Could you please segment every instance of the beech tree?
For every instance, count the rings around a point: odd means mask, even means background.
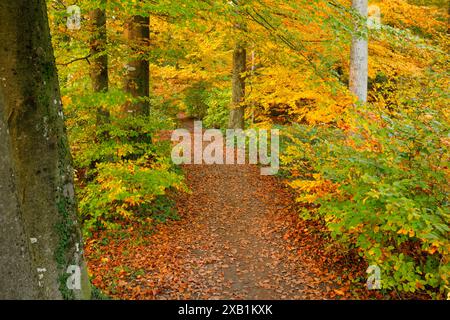
[[[233,65],[232,88],[232,104],[230,112],[229,128],[236,129],[241,128],[239,129],[244,129],[244,119],[245,107],[241,105],[245,96],[245,79],[242,75],[246,70],[246,50],[242,44],[238,43],[235,48],[233,54]]]
[[[247,54],[245,46],[242,40],[237,39],[233,53],[232,87],[232,100],[228,127],[231,129],[244,129],[245,121],[244,123],[245,108],[242,104],[245,97],[245,78],[242,74],[246,71],[246,67]],[[237,22],[234,28],[237,32],[242,29],[246,28],[241,24]],[[232,5],[238,6],[239,2],[235,0]],[[236,15],[239,16],[239,10],[236,10]],[[240,37],[238,33],[236,37]]]
[[[93,90],[96,92],[108,91],[108,60],[106,52],[107,36],[106,31],[106,14],[104,9],[100,8],[96,8],[89,12],[89,17],[92,29],[90,45],[90,54],[92,57],[91,70],[91,78]],[[101,1],[103,7],[106,2],[106,0]]]
[[[149,26],[149,17],[147,17],[136,15],[130,18],[126,26],[125,35],[134,56],[128,63],[126,67],[127,71],[125,82],[125,90],[137,98],[141,98],[139,102],[127,106],[127,111],[137,114],[145,115],[149,113],[149,103],[144,99],[149,97],[149,63],[147,59],[142,56],[141,52],[143,48],[148,46],[150,33]]]
[[[89,17],[92,30],[91,29],[90,50],[90,56],[92,57],[92,61],[90,65],[90,74],[92,86],[94,92],[104,92],[108,91],[108,58],[106,50],[107,42],[107,38],[106,13],[104,9],[107,0],[102,0],[101,2],[102,8],[98,8],[94,9],[89,12]],[[97,123],[101,124],[109,121],[109,112],[103,108],[99,107],[97,110]]]
[[[368,0],[352,0],[352,7],[359,16],[356,23],[355,32],[352,40],[350,62],[350,78],[349,84],[351,92],[357,96],[359,101],[364,103],[367,102],[368,80],[368,45],[366,20],[368,16]]]
[[[77,208],[74,191],[73,172],[64,124],[59,87],[47,17],[45,0],[0,1],[0,276],[0,299],[39,299],[90,298],[90,288],[82,252],[82,244],[77,217]],[[75,271],[75,279],[79,275],[81,281],[75,280],[72,288],[66,285],[69,279],[68,269]]]

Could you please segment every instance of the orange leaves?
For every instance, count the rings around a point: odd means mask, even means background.
[[[66,95],[65,95],[61,97],[61,101],[63,106],[65,106],[69,105],[72,101],[70,97]]]
[[[402,228],[397,231],[397,234],[408,235],[409,237],[413,237],[415,234],[414,230],[407,230],[403,228]]]
[[[140,225],[133,225],[119,233],[100,232],[86,243],[86,255],[94,284],[111,297],[125,299],[196,299],[227,298],[242,299],[267,297],[260,295],[263,289],[268,298],[295,299],[322,299],[332,293],[332,278],[328,271],[323,271],[312,262],[300,255],[297,235],[298,225],[294,220],[296,216],[291,195],[274,177],[260,177],[258,167],[246,165],[242,166],[207,166],[185,167],[192,194],[178,194],[177,207],[182,219],[159,225],[151,233]],[[327,290],[323,290],[320,284],[325,282]]]
[[[347,94],[346,89],[342,88],[335,93],[332,93],[332,86],[340,86],[336,81],[331,79],[326,83],[321,80],[315,79],[314,71],[306,68],[294,69],[288,65],[275,65],[272,67],[267,67],[260,71],[258,75],[251,78],[251,85],[252,89],[246,100],[251,101],[250,105],[255,105],[259,107],[254,111],[260,120],[266,120],[277,122],[274,114],[283,114],[284,116],[297,122],[306,121],[311,124],[320,123],[328,123],[336,120],[348,106],[352,105],[352,100],[351,96]]]
[[[337,293],[336,294],[341,296],[345,296],[345,292],[342,290],[336,289],[332,290],[335,292],[333,293]]]
[[[444,18],[446,9],[440,9],[429,6],[419,6],[409,3],[405,0],[394,1],[382,0],[375,3],[380,7],[382,15],[383,23],[395,26],[401,28],[411,28],[420,29],[427,33],[432,34],[441,31],[446,31],[447,27]]]
[[[316,180],[295,180],[289,183],[290,186],[300,194],[296,199],[297,202],[303,203],[314,203],[317,199],[326,195],[337,191],[338,184],[336,184],[328,180],[323,180],[320,175],[314,173],[313,178]]]
[[[138,194],[136,194],[124,199],[124,202],[132,206],[135,206],[141,203],[142,203],[142,196]]]

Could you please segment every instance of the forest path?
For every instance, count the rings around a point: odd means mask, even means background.
[[[180,196],[177,202],[177,210],[184,221],[177,225],[177,230],[167,230],[167,233],[176,234],[172,246],[184,248],[182,271],[177,275],[177,279],[189,279],[185,292],[192,299],[323,299],[325,295],[317,280],[307,263],[303,263],[295,248],[288,245],[284,238],[287,226],[281,223],[285,215],[292,214],[293,204],[292,198],[275,177],[261,176],[259,167],[250,165],[204,165],[187,165],[183,167],[188,185],[192,193]],[[179,298],[178,291],[170,289],[162,292],[160,298]],[[192,120],[184,119],[181,126],[193,130]]]
[[[292,197],[275,176],[260,176],[260,169],[253,165],[203,165],[183,165],[190,193],[176,195],[177,211],[181,219],[158,225],[156,232],[147,237],[146,243],[138,245],[132,240],[124,240],[114,248],[110,245],[99,248],[99,259],[90,259],[90,265],[98,271],[104,268],[121,270],[122,279],[107,288],[107,293],[114,297],[126,299],[237,299],[251,300],[286,299],[326,299],[331,287],[324,278],[323,273],[305,253],[289,239],[289,235],[296,232],[294,203]],[[95,280],[103,285],[116,278],[113,274]],[[184,120],[183,127],[193,128],[192,120]]]

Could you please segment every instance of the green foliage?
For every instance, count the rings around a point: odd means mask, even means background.
[[[75,157],[75,165],[78,175],[80,213],[83,220],[85,233],[89,233],[99,228],[110,229],[119,229],[123,223],[139,222],[146,223],[161,219],[162,213],[152,207],[160,201],[159,197],[166,195],[168,190],[183,188],[183,177],[175,169],[170,160],[170,142],[158,140],[158,134],[161,130],[173,128],[173,123],[153,106],[149,116],[135,116],[117,117],[114,109],[133,100],[121,91],[111,90],[111,93],[98,93],[77,96],[67,107],[69,132]],[[98,124],[96,118],[97,109],[93,105],[109,110],[111,114],[108,121]],[[169,208],[165,208],[168,217],[174,217]]]
[[[92,295],[91,300],[111,300],[111,298],[103,293],[100,289],[93,285],[92,284],[91,289]]]
[[[200,81],[195,83],[191,86],[186,89],[185,92],[184,104],[186,105],[187,111],[189,115],[194,117],[198,119],[202,119],[206,116],[208,108],[207,100],[208,98],[208,90],[210,90],[210,85],[204,81]]]
[[[231,92],[229,88],[222,90],[214,88],[210,92],[207,98],[206,102],[208,106],[207,112],[204,118],[204,123],[205,127],[212,128],[226,128],[228,124],[229,114],[229,108],[231,96]]]
[[[438,292],[442,295],[449,287],[449,227],[450,217],[448,197],[449,193],[448,178],[449,142],[449,129],[438,112],[424,108],[390,114],[369,109],[355,116],[356,127],[350,131],[326,127],[316,127],[294,126],[288,140],[283,157],[284,167],[294,172],[291,184],[299,193],[298,202],[314,202],[319,208],[303,217],[310,219],[322,219],[326,224],[333,238],[350,248],[355,248],[369,265],[379,265],[382,271],[382,288],[411,292],[426,290],[430,293]],[[317,196],[311,198],[311,192]]]
[[[221,89],[212,87],[209,83],[203,81],[199,81],[186,89],[184,103],[186,105],[187,113],[191,116],[204,121],[204,126],[212,128],[224,128],[227,126],[229,114],[229,108],[231,97],[231,88]]]
[[[85,221],[85,227],[88,231],[101,227],[109,229],[114,229],[121,226],[116,222],[125,221],[135,221],[144,218],[152,218],[152,212],[151,208],[158,196],[165,195],[168,189],[181,187],[182,178],[174,172],[169,171],[169,166],[160,162],[150,164],[147,157],[142,157],[134,161],[130,160],[122,161],[115,163],[106,163],[98,164],[94,172],[96,176],[94,180],[87,185],[81,192],[80,211]]]

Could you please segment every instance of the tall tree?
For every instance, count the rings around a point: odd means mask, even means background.
[[[146,115],[149,113],[149,102],[144,99],[149,97],[149,61],[140,53],[147,48],[150,42],[149,17],[134,15],[128,22],[125,31],[125,35],[127,39],[133,55],[136,56],[126,65],[127,73],[125,81],[125,90],[137,98],[141,98],[139,102],[127,106],[127,111],[137,114]]]
[[[45,0],[0,1],[0,289],[0,298],[33,299],[90,298],[90,286],[83,258],[81,237],[77,220],[77,211],[70,154],[65,131],[58,81],[48,23]],[[66,287],[69,276],[66,272],[68,268],[81,275],[80,290],[77,281]]]
[[[245,96],[245,78],[243,74],[246,70],[246,50],[242,43],[238,42],[235,47],[233,53],[233,64],[232,87],[232,103],[230,113],[229,124],[229,128],[236,129],[244,129],[244,121],[245,107],[241,104],[244,100]]]
[[[245,108],[242,104],[245,97],[245,78],[243,74],[246,70],[247,52],[244,43],[241,39],[237,39],[233,53],[232,89],[232,101],[230,110],[228,127],[232,129],[244,129],[245,124],[244,120]],[[239,38],[238,30],[245,30],[245,27],[242,23],[236,22],[234,28],[236,31],[237,38]],[[239,20],[239,1],[236,0],[230,3],[236,7],[236,16]]]
[[[92,86],[94,92],[108,92],[108,58],[106,50],[107,42],[107,32],[105,6],[107,0],[101,0],[101,8],[94,9],[89,12],[89,17],[91,25],[90,54],[92,58],[92,62],[90,65],[90,74]],[[101,107],[97,108],[97,124],[107,123],[109,120],[109,111]]]
[[[358,15],[355,30],[352,40],[350,62],[350,78],[349,84],[351,92],[353,92],[360,102],[367,103],[368,79],[368,49],[367,26],[366,22],[368,15],[368,0],[352,0],[352,7]]]
[[[90,71],[93,90],[96,92],[108,91],[108,58],[106,52],[107,39],[106,26],[106,14],[104,9],[98,8],[89,12],[89,17],[92,29],[90,45],[90,55],[93,57]],[[103,6],[106,2],[106,0],[102,0],[101,3]]]

